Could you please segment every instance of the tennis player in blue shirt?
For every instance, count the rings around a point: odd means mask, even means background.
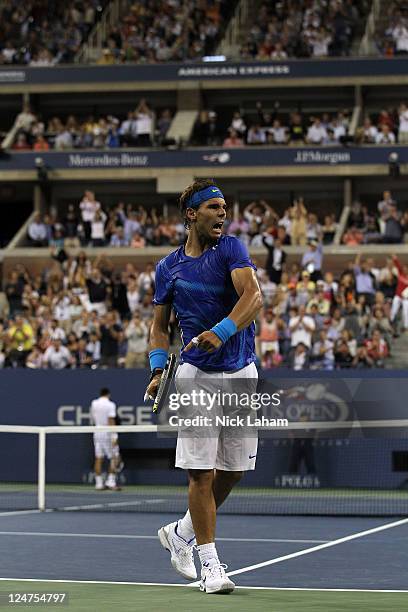
[[[226,216],[226,204],[223,194],[213,180],[198,179],[185,189],[180,198],[180,207],[188,232],[187,243],[157,263],[154,315],[150,339],[150,353],[151,379],[146,392],[151,398],[156,395],[161,373],[166,362],[169,346],[168,325],[172,307],[178,319],[183,345],[180,364],[176,374],[176,389],[183,393],[188,386],[197,390],[208,389],[208,379],[213,385],[234,390],[234,384],[244,381],[247,391],[256,391],[257,373],[255,365],[255,331],[254,320],[262,305],[262,299],[253,264],[246,248],[236,237],[222,235],[222,229]],[[231,592],[235,586],[225,573],[226,566],[220,562],[215,544],[216,508],[222,504],[245,470],[254,470],[257,450],[257,436],[246,436],[230,427],[226,433],[223,426],[209,432],[178,436],[176,455],[176,466],[189,471],[189,509],[183,518],[160,529],[158,535],[162,546],[170,552],[172,565],[185,578],[193,580],[198,577],[194,563],[193,547],[197,549],[201,563],[201,590],[210,593]]]

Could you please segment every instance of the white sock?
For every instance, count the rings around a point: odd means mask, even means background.
[[[176,533],[188,543],[192,542],[195,537],[195,535],[190,513],[188,509],[183,518],[178,521],[176,528]]]
[[[103,479],[101,475],[95,475],[95,485],[98,486],[103,486]]]
[[[202,566],[207,566],[205,567],[211,566],[215,564],[219,564],[218,555],[216,549],[214,541],[213,543],[209,543],[197,546],[197,549]]]

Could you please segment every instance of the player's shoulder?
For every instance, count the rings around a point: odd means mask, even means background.
[[[224,248],[225,248],[237,245],[241,245],[243,244],[239,239],[239,238],[233,235],[231,235],[223,234],[220,238],[218,244],[220,246]]]
[[[165,273],[166,271],[170,271],[173,266],[181,260],[183,253],[183,245],[172,252],[160,260],[156,265],[156,273],[161,272]]]
[[[248,253],[247,248],[243,242],[237,237],[232,235],[222,235],[218,242],[218,247],[220,251],[224,254],[232,255],[237,254]]]

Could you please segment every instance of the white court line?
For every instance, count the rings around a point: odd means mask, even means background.
[[[34,514],[42,512],[38,509],[30,509],[32,510],[28,510],[12,511],[0,512],[0,516],[11,516],[29,514]]]
[[[117,502],[111,502],[94,504],[84,505],[67,506],[55,509],[49,508],[42,511],[38,509],[23,510],[0,512],[0,516],[8,516],[30,514],[35,514],[43,512],[70,511],[75,511],[97,509],[124,506],[138,506],[144,504],[157,504],[167,501],[164,499],[150,499],[152,500]]]
[[[264,567],[275,564],[308,554],[344,543],[359,538],[388,529],[403,525],[408,523],[408,518],[383,525],[353,534],[306,549],[270,560],[228,572],[227,576],[231,576],[255,570]],[[191,585],[197,585],[200,581],[196,581]]]
[[[15,531],[0,531],[0,536],[4,535],[19,536],[60,537],[94,538],[131,539],[151,539],[156,540],[158,535],[112,534],[82,533],[45,532]],[[328,540],[281,539],[267,538],[224,538],[217,538],[217,541],[235,542],[282,543],[318,543],[327,542]]]
[[[110,507],[129,506],[139,506],[145,504],[152,504],[161,503],[167,501],[164,499],[153,499],[151,500],[143,500],[120,502],[112,502],[93,504],[85,505],[67,506],[55,509],[55,511],[72,511],[94,509]]]
[[[84,584],[124,585],[133,586],[155,586],[188,588],[196,585],[192,583],[186,584],[171,583],[143,582],[109,581],[85,580],[42,579],[26,578],[0,578],[0,582],[32,582],[36,583],[41,582],[51,583]],[[408,593],[408,590],[386,589],[366,589],[344,588],[324,588],[282,587],[236,586],[235,589],[250,590],[292,591],[344,592],[388,593]]]

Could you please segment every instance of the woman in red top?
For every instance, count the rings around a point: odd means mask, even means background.
[[[389,350],[386,342],[379,331],[375,330],[372,335],[372,338],[366,341],[365,345],[367,349],[367,353],[370,358],[374,360],[376,367],[384,367],[384,361],[388,356]]]
[[[402,311],[403,325],[404,329],[408,329],[408,266],[401,264],[396,255],[392,255],[392,259],[398,272],[397,281],[397,285],[394,297],[393,298],[390,318],[392,323],[393,323],[401,307],[402,307]]]
[[[268,351],[272,350],[276,353],[279,353],[278,333],[279,331],[279,319],[274,315],[273,310],[269,309],[260,316],[260,332],[258,338],[260,345],[260,351],[262,356]]]

